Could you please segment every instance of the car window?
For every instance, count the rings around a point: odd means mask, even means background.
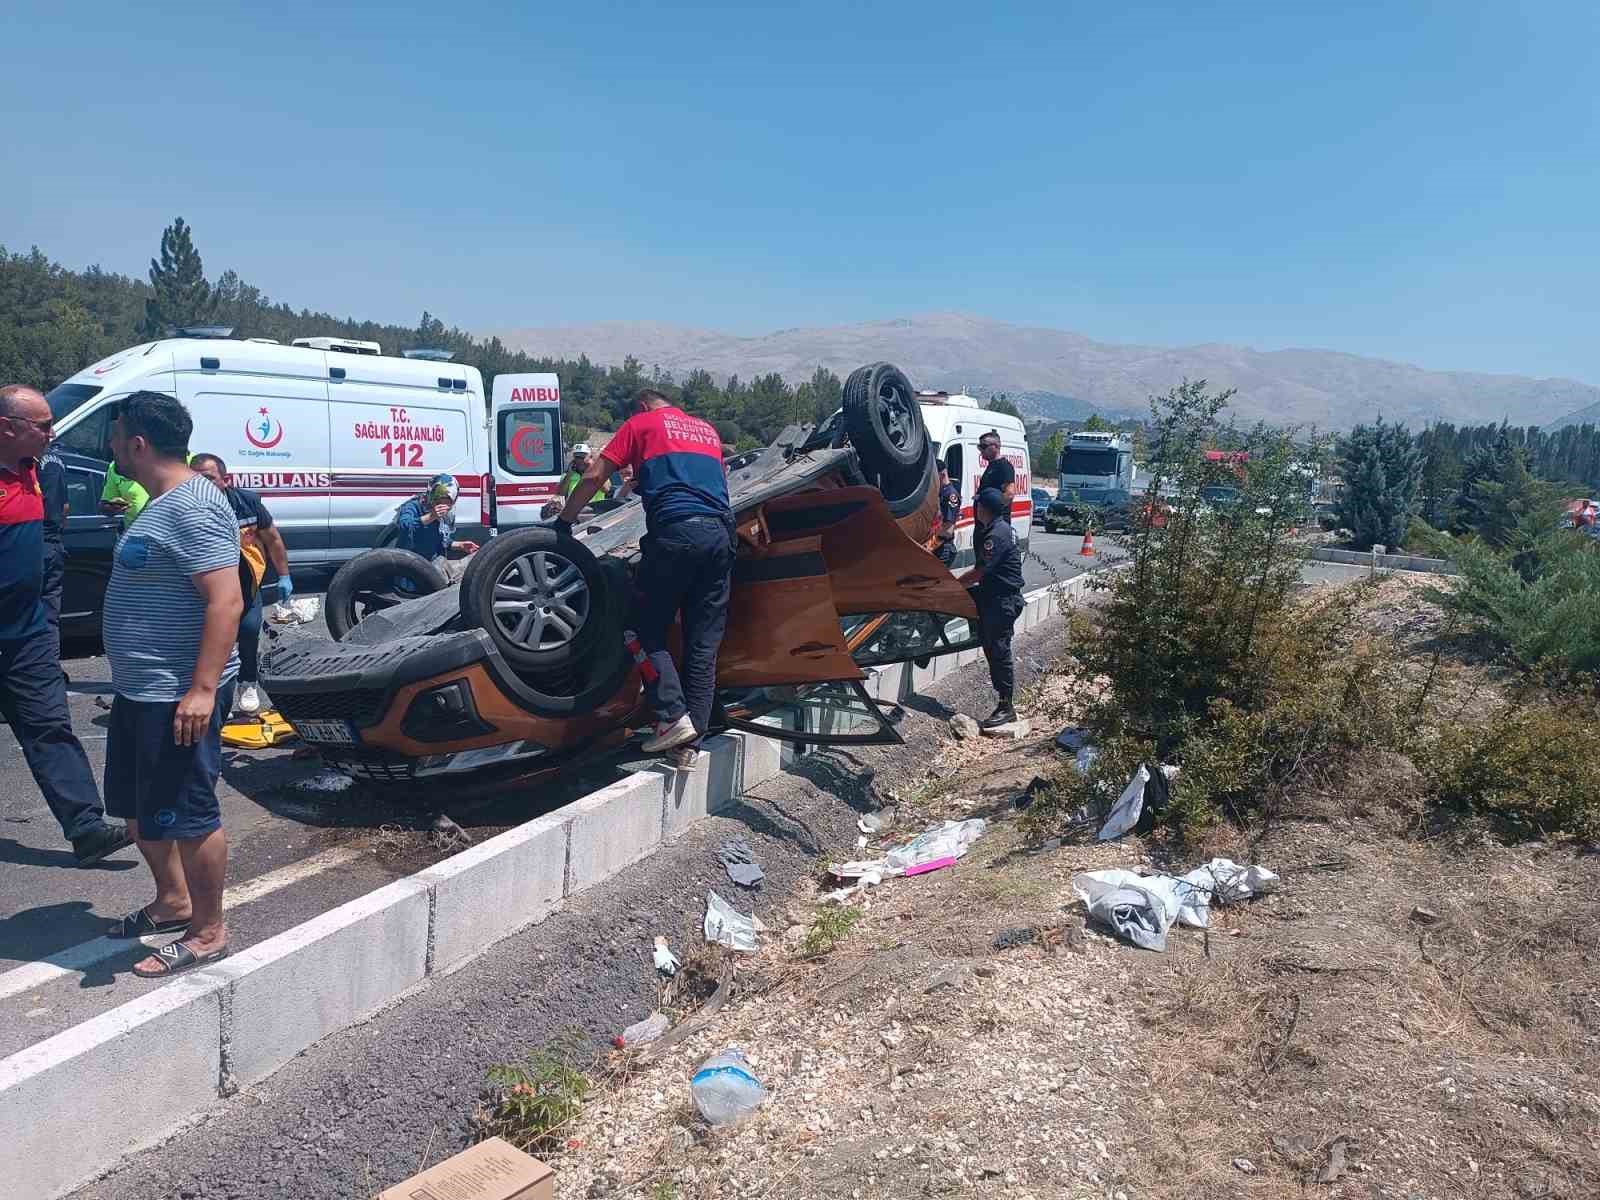
[[[111,451],[109,438],[114,405],[106,405],[90,414],[71,429],[58,437],[57,443],[61,449],[110,462]]]
[[[104,486],[104,475],[80,469],[70,468],[66,472],[68,515],[92,516],[97,514],[99,498]]]
[[[58,423],[104,389],[100,385],[62,383],[45,395],[53,417]]]
[[[872,699],[860,682],[840,680],[797,686],[775,686],[719,691],[717,699],[720,719],[725,726],[761,734],[781,740],[809,744],[895,744],[903,741],[891,721],[897,718],[897,706]]]
[[[504,408],[499,415],[498,430],[498,456],[500,465],[509,473],[516,475],[548,475],[556,473],[560,462],[560,433],[556,413],[547,407]]]
[[[977,646],[980,642],[975,625],[966,618],[928,612],[898,612],[858,621],[855,629],[845,629],[853,658],[858,665],[864,667],[925,659]]]

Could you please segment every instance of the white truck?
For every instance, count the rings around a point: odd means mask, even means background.
[[[1081,532],[1082,511],[1086,508],[1100,510],[1103,524],[1115,525],[1123,522],[1130,511],[1135,470],[1132,440],[1116,431],[1075,432],[1068,437],[1058,460],[1059,484],[1057,496],[1044,515],[1043,524],[1049,532]]]
[[[325,577],[350,557],[379,543],[400,505],[440,472],[456,476],[460,490],[457,511],[459,537],[482,541],[491,529],[539,522],[541,506],[556,494],[563,467],[559,379],[554,373],[497,375],[487,407],[481,372],[432,351],[388,357],[377,343],[338,338],[304,338],[289,346],[262,339],[236,339],[219,330],[220,336],[182,336],[136,345],[84,369],[48,393],[59,445],[68,451],[109,462],[111,423],[118,400],[142,388],[176,395],[195,420],[190,449],[220,455],[238,484],[261,493],[283,533],[295,572]]]

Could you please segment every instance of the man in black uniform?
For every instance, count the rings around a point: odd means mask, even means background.
[[[1011,462],[1001,456],[1001,440],[997,430],[991,430],[980,436],[979,443],[980,458],[987,464],[979,483],[979,491],[992,488],[1000,492],[1005,504],[1003,514],[1009,519],[1011,502],[1015,494],[1015,469]]]
[[[63,539],[64,523],[67,513],[67,496],[65,468],[52,445],[38,461],[37,470],[44,511],[42,527],[44,546],[44,568],[42,600],[58,658],[60,653],[60,618],[66,554]]]
[[[980,489],[975,501],[975,517],[984,530],[981,541],[975,542],[977,566],[962,577],[978,607],[980,636],[991,679],[998,696],[998,706],[979,726],[993,729],[1018,719],[1013,707],[1014,669],[1011,646],[1013,626],[1024,608],[1021,554],[1008,517],[1009,502],[998,489]]]
[[[946,462],[939,460],[939,496],[940,518],[939,541],[934,555],[949,569],[953,569],[956,557],[955,538],[955,529],[960,517],[961,504],[959,488],[950,480]]]

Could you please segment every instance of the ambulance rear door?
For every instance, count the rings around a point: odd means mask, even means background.
[[[496,527],[502,530],[541,522],[542,507],[557,494],[564,461],[561,440],[560,382],[556,373],[497,374],[493,383],[490,416],[490,442],[495,482]]]

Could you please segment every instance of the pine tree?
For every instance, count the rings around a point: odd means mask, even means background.
[[[193,244],[190,227],[179,217],[163,232],[159,259],[151,259],[149,279],[154,294],[146,303],[143,333],[152,338],[167,336],[172,329],[204,324],[211,319],[216,309],[216,299],[204,275],[201,257]]]
[[[1339,467],[1345,484],[1338,511],[1339,522],[1352,533],[1357,546],[1380,544],[1396,547],[1401,544],[1415,507],[1424,464],[1415,438],[1402,426],[1380,421],[1374,426],[1357,425],[1341,443]]]

